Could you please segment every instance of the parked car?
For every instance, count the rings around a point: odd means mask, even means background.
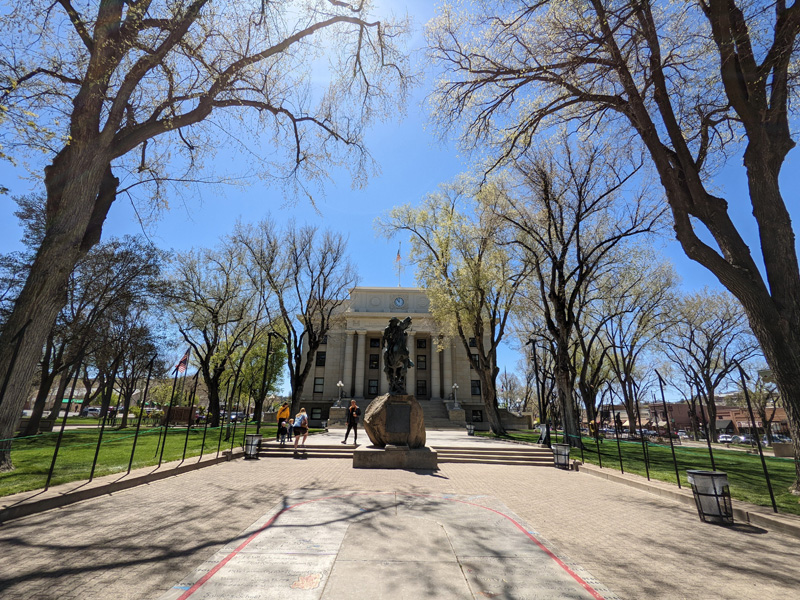
[[[753,439],[750,435],[746,434],[740,434],[732,436],[732,442],[742,444],[748,444],[752,443]]]
[[[718,442],[721,443],[731,443],[733,440],[733,436],[729,434],[719,434],[718,438]]]
[[[80,414],[81,416],[88,417],[99,418],[101,411],[101,407],[86,407]]]

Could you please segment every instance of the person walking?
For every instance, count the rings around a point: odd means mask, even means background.
[[[284,402],[279,409],[276,416],[278,425],[278,432],[276,435],[276,441],[279,441],[281,428],[285,422],[288,427],[289,423],[288,422],[290,418],[290,410],[288,402]],[[291,441],[291,435],[288,440]]]
[[[356,400],[352,399],[348,408],[346,421],[347,425],[347,428],[344,440],[340,443],[347,444],[347,438],[352,428],[354,439],[353,445],[357,445],[357,431],[358,419],[361,413],[360,409],[357,404]]]
[[[297,449],[299,440],[301,435],[303,436],[303,440],[301,446],[304,447],[306,439],[308,435],[308,418],[305,409],[301,407],[300,411],[295,418],[293,426],[294,428],[294,448]]]

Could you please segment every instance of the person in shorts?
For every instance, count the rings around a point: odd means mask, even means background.
[[[298,442],[302,434],[303,438],[302,442],[300,445],[304,447],[306,439],[308,435],[308,418],[305,409],[301,407],[300,411],[295,418],[293,425],[294,430],[293,432],[295,437],[294,444],[295,450],[298,446]]]

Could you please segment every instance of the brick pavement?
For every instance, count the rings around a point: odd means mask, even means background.
[[[322,491],[352,490],[489,495],[501,501],[534,528],[567,563],[581,565],[622,598],[704,599],[725,596],[762,600],[795,598],[800,587],[800,549],[795,538],[745,525],[726,528],[701,524],[690,507],[584,474],[547,468],[445,463],[436,474],[377,470],[353,470],[348,460],[275,458],[249,462],[237,460],[14,521],[0,527],[0,595],[5,600],[62,598],[88,600],[112,598],[156,598],[219,549],[239,539],[242,531],[294,489]]]

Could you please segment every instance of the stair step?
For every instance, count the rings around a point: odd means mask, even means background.
[[[553,465],[552,459],[547,461],[517,460],[510,458],[478,458],[456,457],[438,457],[438,463],[449,463],[454,464],[458,463],[465,464],[475,464],[508,465],[531,466],[540,466],[544,467]]]

